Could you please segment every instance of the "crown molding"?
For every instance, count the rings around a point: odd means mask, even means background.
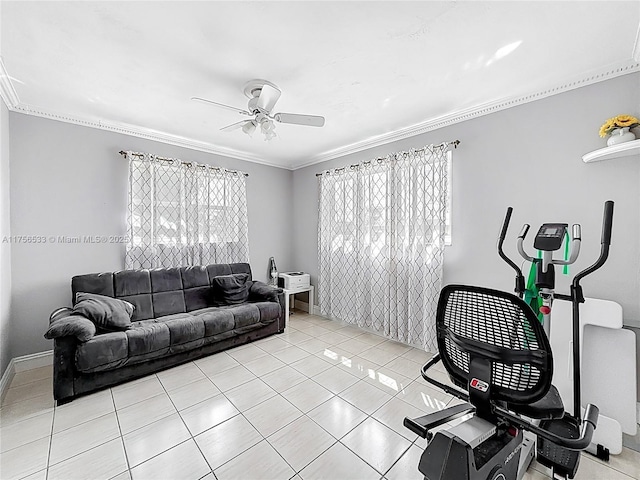
[[[0,95],[5,104],[9,110],[13,110],[20,103],[19,98],[7,71],[2,58],[0,55]]]
[[[554,87],[524,95],[507,97],[481,105],[458,111],[382,135],[327,151],[312,157],[303,163],[284,165],[268,161],[254,154],[234,149],[222,147],[206,142],[124,123],[84,118],[59,112],[22,104],[0,57],[0,95],[10,111],[113,132],[227,157],[264,165],[293,171],[330,160],[394,142],[475,118],[534,101],[620,76],[640,71],[640,29],[633,52],[634,58],[627,61],[607,66],[580,76],[571,78]]]
[[[585,75],[571,78],[557,86],[525,95],[505,97],[496,101],[483,104],[449,114],[382,135],[368,139],[322,153],[312,158],[308,162],[290,167],[292,171],[362,151],[435,130],[461,122],[493,113],[506,109],[531,102],[620,76],[640,71],[640,61],[630,60],[589,72]]]
[[[121,122],[114,122],[102,120],[87,119],[77,116],[60,113],[42,108],[38,108],[23,104],[19,104],[10,110],[20,113],[103,130],[150,140],[203,152],[278,168],[288,169],[288,167],[275,163],[267,161],[258,156],[238,150],[217,146],[210,143],[142,127]]]

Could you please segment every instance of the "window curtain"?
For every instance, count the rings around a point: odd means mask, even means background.
[[[125,268],[129,269],[184,266],[248,261],[248,231],[245,174],[177,159],[165,159],[146,153],[125,152],[129,163],[128,228],[128,242],[126,247]]]
[[[341,169],[327,171],[319,176],[319,227],[318,231],[319,269],[318,297],[321,314],[371,329],[388,337],[437,352],[435,318],[439,293],[441,288],[446,227],[448,147],[431,145],[419,150],[396,153],[384,158]]]

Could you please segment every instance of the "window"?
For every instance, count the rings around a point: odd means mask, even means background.
[[[127,152],[129,160],[129,241],[126,252],[125,268],[144,268],[240,262],[248,261],[248,239],[245,174],[173,159],[161,159],[152,155]]]

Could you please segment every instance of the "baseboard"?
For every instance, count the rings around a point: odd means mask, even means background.
[[[295,300],[294,304],[294,308],[302,310],[309,312],[309,304],[306,302],[298,300]],[[314,313],[315,315],[319,315],[320,310],[318,305],[314,305]]]
[[[27,370],[48,366],[53,364],[53,349],[48,351],[40,352],[28,355],[26,355],[14,358],[12,361],[14,363],[15,373],[23,372]]]
[[[294,308],[306,311],[307,313],[309,310],[309,304],[306,302],[301,301],[299,300],[295,300],[294,303]]]
[[[46,366],[53,364],[53,350],[41,352],[33,354],[12,358],[7,367],[0,380],[0,403],[1,403],[15,375],[15,374],[29,370]]]
[[[15,374],[15,363],[13,358],[12,358],[6,368],[0,380],[0,404],[4,399],[5,395],[8,390],[12,380]]]

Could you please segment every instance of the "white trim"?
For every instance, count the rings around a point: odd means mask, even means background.
[[[15,375],[15,368],[14,359],[12,358],[6,368],[0,380],[0,404],[3,400]]]
[[[9,110],[13,110],[20,104],[19,98],[4,64],[1,55],[0,57],[0,95]]]
[[[15,357],[12,361],[14,363],[15,373],[18,373],[33,369],[51,365],[53,364],[53,350],[49,350],[19,357]]]
[[[94,120],[66,114],[24,104],[20,104],[11,109],[16,112],[83,126],[104,130],[172,145],[218,155],[279,168],[289,169],[285,166],[264,160],[260,156],[238,150],[222,147],[181,136],[162,132],[121,122],[114,122],[103,120]]]
[[[84,118],[20,103],[19,99],[4,65],[0,60],[0,93],[9,110],[50,119],[114,132],[223,156],[283,169],[295,170],[421,134],[519,105],[524,104],[578,88],[628,74],[640,71],[640,30],[633,51],[633,59],[604,67],[570,79],[555,87],[551,87],[544,90],[523,95],[509,97],[452,113],[398,130],[324,152],[312,157],[302,164],[286,166],[265,160],[258,155],[234,149],[217,146],[210,143],[162,132],[124,123]]]

